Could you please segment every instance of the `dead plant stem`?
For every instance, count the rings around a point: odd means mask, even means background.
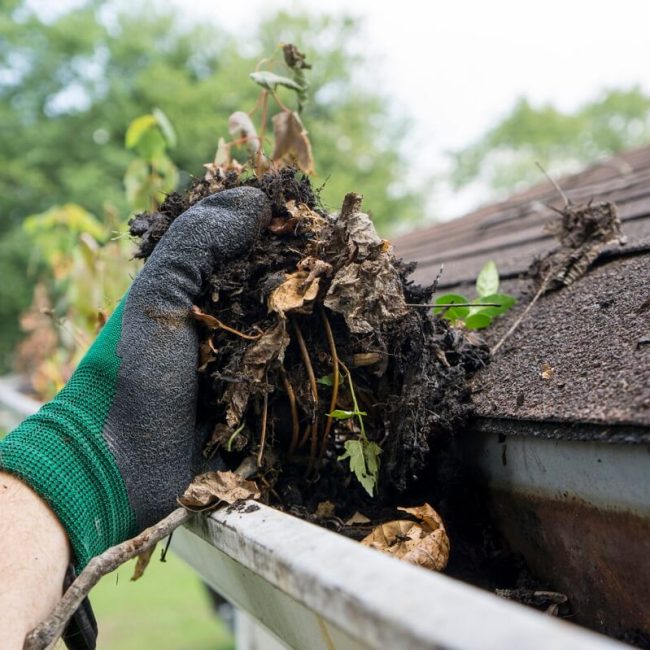
[[[266,443],[267,431],[268,409],[268,391],[265,390],[264,395],[262,420],[260,440],[260,448],[258,454],[257,461],[258,467],[261,467],[262,465],[263,456]]]
[[[304,338],[296,320],[292,319],[292,324],[300,350],[303,362],[307,372],[314,402],[314,413],[311,428],[311,437],[310,462],[314,459],[317,451],[318,431],[318,421],[316,414],[318,411],[318,389],[315,375]]]
[[[280,372],[284,388],[288,398],[290,406],[292,422],[292,434],[289,452],[291,455],[295,450],[299,441],[299,423],[295,393],[283,365],[280,368]]]
[[[331,325],[323,307],[321,305],[320,310],[332,359],[332,393],[329,412],[323,434],[318,458],[320,463],[324,455],[327,445],[327,443],[333,422],[333,418],[331,414],[336,408],[338,398],[339,386],[339,359]]]
[[[538,300],[543,295],[547,288],[551,277],[550,273],[544,279],[540,287],[529,304],[527,305],[525,309],[509,329],[491,350],[491,355],[495,355],[505,342],[516,330]]]

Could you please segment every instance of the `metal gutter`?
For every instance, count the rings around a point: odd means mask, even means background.
[[[503,599],[445,576],[424,570],[368,548],[341,536],[265,506],[251,503],[242,508],[218,511],[207,517],[197,517],[186,529],[176,532],[171,546],[212,587],[259,622],[287,647],[309,650],[351,650],[387,648],[417,650],[440,648],[496,650],[548,650],[601,650],[625,647],[617,642]]]
[[[601,650],[627,647],[615,641],[500,598],[440,574],[429,572],[365,547],[346,538],[252,501],[243,508],[217,511],[208,517],[197,516],[189,526],[174,533],[171,547],[214,589],[240,608],[236,629],[238,650],[272,650],[283,647],[305,650],[420,649],[495,650]],[[539,461],[540,449],[529,458],[529,441],[518,450],[514,438],[501,435],[477,434],[473,457],[494,486],[511,492],[540,485],[536,474],[547,472]],[[629,505],[641,513],[650,502],[646,493],[626,490],[630,484],[646,489],[649,454],[642,458],[621,459],[621,463],[602,467],[605,473],[595,474],[592,464],[583,465],[571,489],[605,503],[609,485],[626,492]],[[20,394],[15,381],[3,377],[0,381],[0,409],[8,429],[38,409],[41,404]],[[552,481],[546,483],[548,490],[562,489],[560,479],[570,473],[567,467],[559,467]],[[507,439],[510,448],[502,451]],[[610,444],[601,447],[622,447]],[[598,457],[591,458],[598,465]]]
[[[511,426],[509,436],[501,425],[490,433],[487,423],[464,437],[462,453],[466,463],[484,483],[488,506],[498,527],[512,549],[522,554],[535,574],[568,596],[576,612],[576,622],[615,636],[637,630],[650,637],[650,444],[645,428],[635,433],[627,426],[616,434],[616,428],[603,433],[603,427],[584,425],[575,439],[556,438],[557,431],[548,423],[526,422],[526,429]]]

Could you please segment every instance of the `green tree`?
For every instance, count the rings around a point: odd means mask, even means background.
[[[498,196],[539,181],[540,173],[534,162],[538,162],[554,174],[577,171],[602,156],[609,155],[650,142],[650,96],[644,94],[638,86],[627,90],[607,90],[597,98],[584,104],[572,113],[562,112],[549,103],[536,108],[526,99],[518,100],[510,114],[473,144],[452,154],[453,160],[452,181],[457,189],[477,179],[484,179]]]
[[[358,23],[350,18],[281,13],[254,28],[245,36],[229,34],[212,25],[191,23],[168,7],[150,4],[126,10],[122,3],[91,0],[45,21],[26,0],[4,0],[0,20],[0,213],[0,243],[7,250],[0,261],[0,276],[10,262],[16,281],[3,305],[0,358],[14,344],[17,334],[17,311],[28,299],[33,281],[25,277],[27,254],[23,236],[11,234],[27,215],[42,212],[54,205],[79,204],[97,216],[103,214],[106,206],[127,218],[129,210],[124,191],[124,173],[136,155],[124,148],[125,131],[132,119],[159,107],[169,118],[177,132],[177,145],[169,154],[180,170],[180,184],[203,172],[202,164],[212,159],[220,136],[228,136],[228,116],[235,111],[252,109],[260,88],[248,78],[258,59],[275,50],[279,42],[296,42],[312,62],[310,96],[302,116],[312,142],[316,164],[315,186],[324,185],[321,195],[326,205],[336,210],[346,192],[354,190],[363,193],[380,229],[386,232],[397,220],[416,219],[421,207],[421,195],[407,189],[401,180],[405,162],[392,144],[405,136],[404,126],[389,119],[385,97],[357,82],[357,72],[365,67],[362,58],[350,53],[358,32]]]

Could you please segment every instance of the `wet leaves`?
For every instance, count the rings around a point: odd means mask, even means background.
[[[428,503],[418,507],[404,508],[397,508],[411,515],[419,521],[405,520],[394,520],[377,526],[361,543],[427,569],[441,571],[446,567],[449,557],[450,546],[448,537],[442,520],[438,514]]]
[[[222,503],[232,504],[241,500],[259,498],[261,494],[255,482],[246,479],[232,471],[218,471],[202,474],[197,476],[179,499],[179,503],[188,510],[197,511],[203,511],[215,508]]]

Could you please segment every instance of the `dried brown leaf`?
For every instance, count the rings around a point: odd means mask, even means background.
[[[357,511],[347,520],[346,519],[345,524],[349,526],[352,525],[360,525],[370,523],[370,519],[361,513]]]
[[[555,374],[555,369],[546,362],[544,362],[541,369],[540,373],[540,377],[545,380],[550,380]]]
[[[142,577],[144,573],[150,562],[152,556],[156,548],[155,543],[152,547],[137,556],[136,564],[134,570],[134,572],[131,578],[131,581],[136,581]]]
[[[285,281],[274,290],[270,295],[268,301],[268,310],[283,315],[288,312],[311,313],[311,305],[317,296],[319,288],[319,277],[309,279],[310,274],[304,271],[299,271],[294,273],[287,275]]]
[[[442,520],[435,510],[428,503],[418,507],[398,509],[408,513],[419,519],[420,523],[408,520],[394,520],[377,526],[361,543],[427,569],[441,571],[446,567],[449,556],[450,544]]]
[[[230,115],[228,124],[230,134],[234,137],[245,139],[251,156],[257,153],[259,149],[259,139],[254,125],[249,115],[242,111],[236,111]]]
[[[223,397],[223,402],[227,404],[226,411],[226,422],[233,430],[237,428],[246,409],[253,384],[262,381],[270,364],[277,360],[282,361],[284,357],[284,353],[290,341],[289,336],[286,331],[286,321],[280,318],[277,323],[266,331],[261,337],[248,347],[243,357],[242,368],[243,380],[229,385]]]
[[[318,503],[316,510],[314,514],[318,517],[325,518],[329,518],[333,516],[335,512],[335,504],[328,500]]]
[[[190,510],[201,511],[215,507],[221,503],[232,504],[239,500],[259,498],[261,494],[255,482],[245,479],[239,475],[229,471],[216,471],[199,475],[192,482],[179,500],[180,505]]]
[[[300,169],[304,172],[310,174],[314,172],[314,164],[310,141],[307,136],[307,132],[296,112],[286,110],[277,114],[272,118],[275,141],[275,147],[271,159],[275,161],[284,160],[295,161]]]
[[[361,263],[351,263],[341,268],[334,277],[324,300],[324,305],[333,311],[342,314],[350,331],[355,334],[366,333],[378,330],[383,326],[404,316],[407,311],[400,277],[389,256],[381,253],[378,258],[373,260],[366,260]]]

